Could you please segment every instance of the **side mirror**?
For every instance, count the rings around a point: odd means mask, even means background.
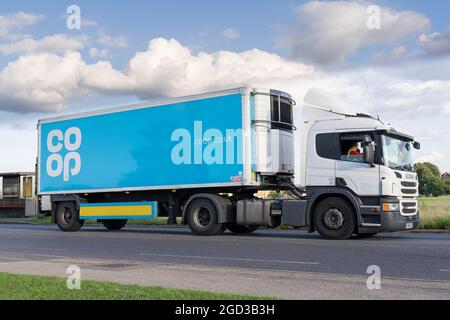
[[[370,135],[364,135],[363,137],[363,141],[365,145],[368,145],[373,143],[373,140]]]
[[[373,144],[368,144],[363,147],[363,158],[364,162],[372,166],[374,166],[375,158],[375,150]]]
[[[421,149],[421,144],[418,142],[414,142],[413,145],[414,149],[419,150]]]

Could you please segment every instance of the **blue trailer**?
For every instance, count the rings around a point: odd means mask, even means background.
[[[257,225],[277,225],[281,219],[271,212],[272,202],[256,201],[254,195],[257,191],[287,188],[291,185],[294,173],[293,100],[289,94],[269,89],[240,88],[181,98],[163,100],[41,120],[38,124],[39,147],[38,152],[38,195],[51,197],[53,221],[64,231],[78,231],[86,220],[99,220],[109,229],[121,229],[129,219],[149,219],[161,215],[168,215],[170,223],[174,223],[177,216],[181,216],[183,223],[187,223],[195,233],[205,235],[221,234],[227,227],[234,232],[249,232],[255,230]]]

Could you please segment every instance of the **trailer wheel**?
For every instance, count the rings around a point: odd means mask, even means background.
[[[73,202],[63,202],[58,205],[56,213],[56,222],[59,228],[63,231],[68,232],[72,232],[79,231],[84,224],[84,220],[79,220],[79,211],[76,207],[76,204]]]
[[[355,226],[355,215],[352,206],[346,201],[337,197],[332,197],[324,200],[318,204],[314,212],[314,224],[318,232],[324,237],[329,239],[342,240],[349,239],[354,232]]]
[[[258,230],[260,228],[257,226],[245,226],[233,224],[229,224],[227,227],[232,233],[239,234],[249,234],[254,232]]]
[[[128,222],[128,220],[124,219],[120,220],[102,220],[102,223],[106,229],[111,230],[120,230],[125,227]]]
[[[195,234],[203,236],[213,236],[222,234],[225,230],[226,226],[218,223],[219,219],[218,209],[216,207],[213,202],[208,199],[204,198],[200,198],[193,201],[189,206],[187,213],[187,220],[191,230]]]

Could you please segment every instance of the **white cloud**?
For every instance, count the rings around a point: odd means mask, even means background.
[[[13,14],[7,15],[0,15],[0,38],[7,38],[5,39],[15,38],[12,33],[22,30],[43,20],[46,17],[42,15],[30,14],[22,12],[18,12]]]
[[[106,49],[100,49],[93,47],[94,48],[90,48],[89,53],[90,57],[93,58],[106,58],[110,56],[110,51]]]
[[[117,48],[126,48],[128,47],[128,43],[126,38],[122,35],[117,36],[115,37],[101,32],[96,40],[97,43],[106,47]]]
[[[96,21],[83,18],[82,18],[81,22],[81,26],[82,28],[85,27],[85,28],[96,27],[98,26],[98,23]],[[68,16],[64,15],[65,18]]]
[[[421,80],[405,78],[394,72],[403,68],[390,65],[388,74],[384,68],[373,68],[366,72],[356,70],[338,74],[331,73],[325,74],[317,72],[313,67],[284,59],[278,55],[255,49],[242,52],[220,51],[212,53],[200,52],[195,54],[177,41],[160,38],[150,41],[147,51],[136,53],[124,70],[116,70],[109,61],[101,61],[94,64],[87,64],[79,53],[67,52],[63,55],[49,54],[32,54],[26,55],[11,63],[0,72],[0,109],[22,112],[59,110],[72,98],[90,92],[94,92],[109,95],[133,95],[143,99],[185,95],[219,89],[249,85],[273,87],[286,90],[294,95],[300,101],[309,87],[321,87],[350,101],[359,112],[374,113],[373,105],[383,116],[392,117],[432,116],[449,113],[450,89],[450,80]],[[104,58],[108,53],[92,47],[89,52],[92,57]],[[425,73],[430,72],[428,64],[417,61],[421,66],[420,72]],[[366,79],[370,88],[370,95],[366,83]]]
[[[421,35],[418,39],[419,44],[422,46],[426,53],[431,55],[435,55],[450,54],[450,27],[447,31],[440,33],[433,33],[428,35],[426,34]]]
[[[291,48],[293,57],[300,58],[322,64],[344,63],[349,54],[355,53],[359,49],[365,46],[380,44],[389,44],[404,37],[426,31],[430,26],[430,21],[425,15],[412,11],[396,11],[387,7],[381,7],[381,30],[370,30],[367,26],[367,21],[370,16],[367,11],[369,3],[348,1],[332,1],[328,2],[312,1],[296,7],[297,24],[290,29],[298,31],[283,37],[278,44],[282,46],[287,46]]]
[[[62,110],[67,100],[81,94],[83,89],[78,86],[85,64],[79,53],[73,52],[69,52],[62,56],[47,53],[22,56],[15,61],[8,64],[0,73],[0,109],[15,112],[53,112]]]
[[[95,90],[117,94],[135,94],[144,99],[160,96],[176,96],[205,91],[268,81],[275,81],[279,79],[300,79],[315,75],[314,69],[300,63],[289,62],[277,55],[255,49],[243,52],[220,51],[212,54],[202,52],[195,54],[174,39],[170,40],[160,38],[152,40],[149,44],[147,51],[137,53],[130,61],[125,71],[114,70],[110,64],[89,66],[86,72],[97,70],[91,73],[92,77],[86,77],[85,82],[88,87]],[[104,76],[99,77],[95,75],[100,73]]]
[[[450,80],[445,81],[437,80],[424,81],[426,82],[416,81],[410,81],[400,82],[390,85],[386,85],[386,91],[385,95],[386,99],[386,106],[389,111],[394,111],[398,114],[405,114],[427,116],[438,114],[442,114],[445,110],[445,107],[450,99]]]
[[[389,53],[376,53],[372,59],[372,63],[378,64],[391,63],[399,62],[401,60],[407,57],[409,52],[407,48],[404,46],[399,46],[395,48]]]
[[[134,94],[137,86],[135,81],[125,75],[121,72],[114,69],[110,62],[105,61],[101,61],[95,64],[86,66],[83,70],[83,75],[81,84],[86,88],[98,92],[111,95],[128,94]],[[152,90],[150,87],[148,90]]]
[[[222,35],[228,39],[232,40],[235,39],[239,37],[239,32],[236,30],[232,28],[228,28],[223,31]]]
[[[424,155],[417,157],[415,162],[418,163],[422,163],[426,162],[435,163],[444,158],[444,155],[441,153],[437,151],[434,151],[429,154]]]
[[[442,109],[442,111],[445,113],[443,114],[450,115],[450,101],[449,101],[445,103],[444,102]]]
[[[241,52],[220,51],[212,54],[203,52],[195,54],[175,40],[159,38],[150,42],[147,51],[138,53],[130,60],[126,69],[122,71],[114,69],[110,62],[102,61],[88,66],[79,53],[67,52],[63,55],[45,53],[25,55],[10,63],[0,73],[0,109],[21,112],[41,111],[46,112],[58,111],[72,98],[89,91],[113,95],[136,95],[143,99],[166,96],[179,96],[211,90],[250,84],[262,84],[275,81],[299,81],[306,78],[312,77],[316,74],[313,68],[300,63],[288,61],[277,55],[255,49]]]
[[[435,139],[442,135],[443,133],[442,131],[434,129],[433,129],[422,132],[418,132],[416,136],[416,139],[419,141],[427,141]]]
[[[56,35],[48,36],[38,40],[34,40],[33,38],[28,38],[13,42],[2,44],[0,44],[0,52],[6,55],[8,54],[25,53],[62,53],[68,51],[73,51],[81,49],[84,47],[84,39],[80,38],[76,38],[67,36],[67,35],[60,34]]]

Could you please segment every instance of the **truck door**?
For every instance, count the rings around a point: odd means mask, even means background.
[[[338,185],[348,187],[358,195],[361,196],[380,196],[380,176],[379,165],[372,166],[364,162],[363,147],[363,139],[364,135],[370,135],[374,139],[373,133],[368,132],[363,132],[359,133],[344,133],[339,135],[340,153],[340,159],[336,163],[336,181]]]

